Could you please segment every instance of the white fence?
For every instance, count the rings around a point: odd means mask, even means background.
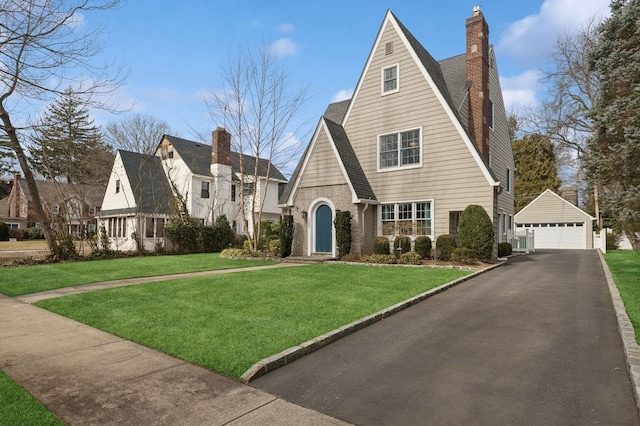
[[[525,230],[513,231],[507,231],[507,240],[512,246],[513,252],[522,252],[527,253],[535,251],[535,238],[533,230],[523,229]]]

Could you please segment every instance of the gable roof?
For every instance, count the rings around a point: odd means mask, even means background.
[[[457,113],[467,95],[470,84],[467,79],[466,74],[466,54],[465,53],[439,61],[439,65],[445,82],[446,88],[447,86],[453,105],[453,110]]]
[[[325,129],[334,153],[352,193],[352,202],[357,203],[376,203],[377,199],[374,192],[369,183],[343,127],[330,119],[326,116],[338,119],[343,115],[350,101],[348,100],[329,105],[325,114],[321,119],[311,141],[308,145],[281,196],[278,201],[280,205],[288,205],[291,196],[297,187],[302,172],[318,136],[320,129]]]
[[[349,118],[350,113],[370,66],[385,29],[389,24],[397,29],[401,40],[420,69],[427,83],[431,88],[476,162],[481,170],[487,181],[492,186],[499,186],[500,182],[496,178],[467,131],[467,125],[462,123],[454,98],[450,92],[449,84],[455,94],[455,99],[461,102],[468,87],[466,80],[466,64],[465,55],[455,56],[445,61],[445,73],[440,65],[395,16],[392,12],[388,10],[377,36],[348,107],[340,124],[345,126]]]
[[[173,146],[192,173],[196,175],[207,176],[211,175],[210,169],[212,154],[212,145],[191,141],[177,137],[164,134],[163,138],[166,138]],[[256,166],[256,158],[252,156],[231,151],[230,155],[232,168],[234,175],[240,173],[241,156],[242,158],[242,164],[246,174],[252,174]],[[266,177],[269,172],[269,179],[287,181],[283,174],[271,163],[269,170],[269,160],[260,158],[258,162],[258,175],[261,177]]]
[[[35,180],[40,198],[49,205],[55,205],[69,200],[73,198],[77,198],[89,205],[94,206],[100,206],[102,202],[103,196],[105,191],[105,187],[91,185],[79,184],[72,184],[55,181]],[[32,196],[25,178],[18,178],[17,184],[27,200],[32,200]]]
[[[541,199],[551,197],[553,201],[563,208],[567,208],[580,214],[591,220],[597,219],[563,198],[559,195],[549,189],[547,189],[516,214],[514,218],[517,222],[518,218],[530,212],[530,210],[535,209],[537,204],[539,203]]]
[[[138,212],[143,213],[169,214],[171,209],[171,203],[173,199],[173,193],[162,165],[161,158],[153,155],[142,154],[134,152],[119,150],[119,154],[133,193]]]

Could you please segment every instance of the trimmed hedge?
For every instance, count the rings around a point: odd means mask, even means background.
[[[294,228],[294,221],[292,215],[282,215],[281,222],[279,230],[280,248],[280,256],[283,258],[287,257],[291,255],[293,238]]]
[[[394,253],[398,258],[404,253],[411,251],[411,241],[410,237],[406,236],[397,236],[394,240],[393,249],[394,247]]]
[[[426,236],[418,236],[414,243],[414,251],[420,255],[424,259],[431,258],[432,244],[430,237]]]
[[[472,250],[478,259],[487,259],[491,258],[493,254],[494,236],[494,227],[488,214],[482,206],[478,205],[469,205],[464,210],[460,217],[458,232],[461,246]]]
[[[352,240],[351,227],[351,222],[352,216],[350,211],[336,211],[336,216],[334,222],[336,237],[336,242],[338,246],[339,253],[338,254],[339,258],[350,253]]]
[[[423,259],[421,255],[415,252],[410,251],[410,252],[403,253],[400,258],[400,260],[402,264],[413,265],[418,265],[422,263],[422,259]]]
[[[436,244],[436,257],[438,260],[447,261],[451,259],[451,254],[453,250],[457,247],[457,244],[454,236],[449,234],[443,234],[437,237]]]
[[[454,249],[451,254],[451,260],[460,263],[470,265],[478,263],[478,260],[474,251],[468,248],[463,247],[459,247]]]
[[[507,256],[512,254],[512,245],[507,242],[503,242],[498,244],[498,257],[502,257]]]
[[[390,253],[390,246],[388,238],[384,236],[377,236],[374,241],[373,252],[374,254],[383,255],[389,255]]]

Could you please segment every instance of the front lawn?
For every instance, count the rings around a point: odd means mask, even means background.
[[[47,264],[30,266],[0,268],[0,293],[13,297],[21,295],[77,285],[121,279],[164,275],[211,270],[216,270],[274,264],[274,261],[261,259],[249,260],[221,259],[219,253],[207,253],[203,254],[137,257],[102,260]]]
[[[37,302],[39,306],[152,348],[233,377],[239,377],[255,362],[397,303],[470,273],[462,270],[320,264],[169,281],[85,293]]]
[[[616,250],[605,253],[605,259],[624,302],[627,313],[634,327],[636,337],[636,341],[640,341],[640,252],[629,250]]]
[[[0,371],[0,425],[4,426],[27,425],[65,425],[58,418],[49,411],[37,400],[11,379],[4,372]]]

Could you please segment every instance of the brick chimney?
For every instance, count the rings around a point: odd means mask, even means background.
[[[231,136],[223,127],[217,127],[217,129],[212,132],[212,164],[219,164],[229,166],[231,166],[230,152],[230,148]]]
[[[489,162],[489,125],[488,121],[489,107],[489,46],[488,42],[489,30],[479,5],[474,7],[473,16],[466,20],[466,59],[467,81],[471,83],[470,92],[469,131],[479,151],[486,161]]]

